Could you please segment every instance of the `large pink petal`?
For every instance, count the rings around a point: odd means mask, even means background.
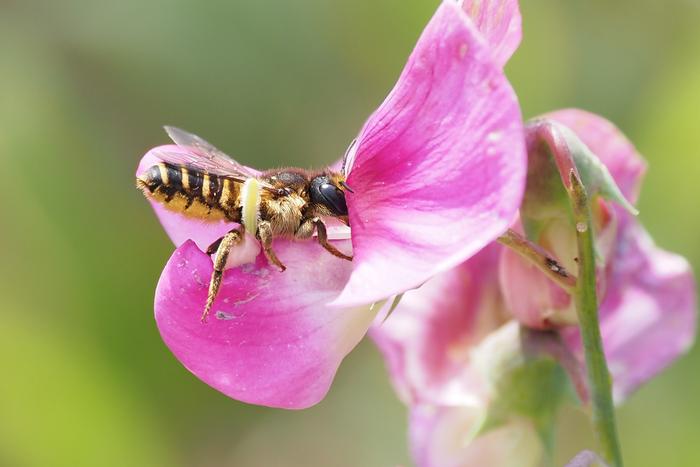
[[[622,228],[615,256],[612,260],[615,269],[610,273],[608,291],[600,307],[601,330],[606,354],[613,379],[613,390],[615,398],[618,402],[622,400],[640,385],[651,378],[688,350],[694,340],[697,315],[695,285],[690,266],[684,258],[657,248],[644,229],[635,223],[630,222]],[[575,351],[583,358],[579,337],[576,330],[567,330],[567,338]]]
[[[357,193],[347,195],[355,258],[353,273],[335,305],[352,305],[374,301],[418,286],[434,275],[458,265],[501,234],[514,219],[522,196],[526,163],[522,122],[517,100],[499,65],[492,60],[490,48],[457,4],[446,0],[425,29],[396,86],[379,109],[370,118],[359,135],[356,156],[347,182]]]
[[[485,407],[437,407],[420,405],[412,407],[409,426],[411,446],[414,460],[419,467],[453,467],[476,466],[521,467],[533,467],[541,465],[544,449],[533,423],[525,418],[514,418],[503,425],[489,430],[473,439],[474,430],[479,426]]]
[[[642,179],[646,169],[646,162],[638,153],[633,145],[614,124],[600,116],[580,109],[564,109],[550,113],[545,116],[565,125],[575,132],[580,139],[597,155],[610,172],[626,198],[634,204],[638,197]]]
[[[223,221],[209,222],[187,217],[179,213],[168,210],[161,204],[150,199],[149,201],[164,229],[175,245],[179,246],[188,240],[193,240],[201,250],[206,250],[208,246],[234,228],[237,224]],[[189,152],[182,148],[171,144],[154,148],[147,152],[140,161],[136,172],[138,176],[163,159],[158,155],[164,151],[171,152]]]
[[[491,245],[460,266],[437,276],[418,289],[406,293],[396,309],[383,324],[373,326],[370,334],[385,356],[392,380],[399,394],[406,403],[427,402],[442,404],[473,405],[476,398],[483,396],[482,377],[473,374],[474,370],[470,365],[472,349],[488,334],[504,322],[504,316],[497,277],[499,245]]]
[[[341,361],[366,332],[375,314],[366,308],[345,309],[324,307],[346,281],[350,273],[349,263],[331,255],[315,243],[276,242],[276,252],[288,268],[284,273],[269,265],[262,254],[255,263],[226,271],[221,290],[207,322],[202,324],[199,318],[205,302],[212,265],[210,258],[199,250],[193,242],[187,242],[178,248],[165,267],[156,291],[155,316],[162,338],[183,365],[202,380],[230,397],[246,402],[282,408],[305,408],[318,402],[326,393]],[[341,250],[349,248],[349,241],[336,243]]]
[[[495,60],[503,67],[520,44],[522,33],[519,5],[517,0],[464,0],[461,7],[470,17],[490,46]]]

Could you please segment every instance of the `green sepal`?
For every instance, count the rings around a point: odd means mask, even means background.
[[[631,214],[636,216],[639,212],[625,197],[607,168],[600,160],[580,139],[574,132],[567,127],[557,123],[555,125],[565,138],[566,142],[570,149],[577,170],[589,196],[599,195],[606,199],[617,203]]]
[[[568,180],[570,174],[560,174],[556,159],[570,159],[577,170],[590,199],[599,196],[617,203],[633,215],[637,215],[638,211],[624,196],[607,168],[600,160],[580,139],[573,131],[563,125],[553,121],[538,119],[529,124],[526,131],[533,133],[528,143],[528,164],[526,189],[521,209],[522,219],[528,238],[536,239],[544,224],[557,219],[573,221],[567,192],[562,180]],[[554,139],[565,141],[563,147],[555,148],[550,147],[547,142],[537,137],[537,132],[544,128],[555,135]],[[558,150],[560,154],[553,154],[552,150]]]
[[[550,357],[526,357],[502,376],[497,392],[498,396],[493,400],[479,426],[474,433],[474,437],[481,435],[506,423],[514,415],[526,417],[532,420],[544,445],[548,450],[552,445],[552,428],[555,422],[556,413],[568,391],[568,386],[566,374],[559,364]]]
[[[481,368],[490,383],[490,402],[480,422],[475,426],[470,435],[472,439],[484,434],[505,424],[514,417],[523,417],[532,420],[546,450],[551,453],[552,445],[552,431],[557,411],[571,390],[566,372],[559,363],[532,340],[540,338],[512,323],[496,332],[501,335],[495,338],[500,341],[492,348],[484,346],[483,351],[487,354],[488,364]]]
[[[535,119],[527,124],[526,128],[528,147],[528,162],[526,188],[520,210],[521,220],[526,237],[558,255],[560,260],[575,256],[575,223],[567,190],[565,184],[571,174],[559,172],[566,171],[566,167],[575,167],[591,201],[598,196],[616,203],[635,216],[639,213],[624,196],[607,168],[600,160],[580,139],[574,132],[567,127],[554,121],[545,119]],[[571,233],[569,238],[564,243],[561,237],[562,227]],[[572,264],[564,264],[570,268]]]

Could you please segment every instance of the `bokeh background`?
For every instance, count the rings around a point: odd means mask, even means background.
[[[133,172],[141,155],[150,147],[166,142],[162,124],[178,125],[202,135],[249,165],[261,168],[284,164],[318,166],[336,159],[394,83],[414,43],[438,1],[381,0],[265,2],[246,0],[231,2],[178,1],[0,0],[0,240],[0,466],[390,466],[410,463],[405,438],[405,410],[392,393],[378,352],[366,341],[345,361],[327,399],[311,410],[291,412],[249,406],[223,397],[184,370],[161,342],[152,317],[152,298],[160,271],[173,249],[148,206],[133,186]],[[696,0],[644,0],[567,2],[542,0],[523,2],[524,42],[507,69],[528,118],[555,108],[578,105],[614,120],[647,156],[651,167],[640,199],[641,218],[661,246],[688,256],[697,270],[700,260],[700,3]],[[623,446],[628,466],[700,466],[700,353],[697,349],[638,392],[618,413]],[[594,446],[587,420],[573,407],[562,412],[557,457],[561,463],[581,448]]]

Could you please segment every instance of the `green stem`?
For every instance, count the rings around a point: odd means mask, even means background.
[[[586,190],[574,170],[569,173],[570,184],[569,193],[575,220],[578,251],[578,279],[574,295],[575,302],[583,345],[590,393],[593,424],[605,459],[611,467],[622,467],[623,463],[616,428],[611,379],[607,366],[599,326],[596,287],[596,273],[591,216]]]
[[[575,277],[572,275],[545,250],[538,245],[530,241],[522,235],[512,229],[508,229],[505,233],[498,238],[499,242],[508,247],[535,266],[539,268],[542,272],[566,291],[573,294],[577,281]]]

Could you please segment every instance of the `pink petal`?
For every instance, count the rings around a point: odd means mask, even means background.
[[[353,272],[344,290],[334,303],[345,306],[375,301],[418,286],[434,275],[458,265],[501,234],[514,219],[522,196],[526,163],[522,122],[516,97],[498,64],[493,62],[490,49],[456,3],[445,0],[425,29],[396,86],[379,109],[370,118],[359,135],[356,156],[347,182],[357,192],[347,196],[355,257]]]
[[[508,308],[521,323],[531,328],[540,329],[548,329],[558,325],[576,323],[575,316],[575,310],[572,310],[572,302],[569,294],[547,277],[536,267],[530,262],[525,260],[512,250],[505,248],[501,255],[499,275],[505,302]]]
[[[573,458],[567,463],[565,467],[590,467],[599,466],[606,467],[606,464],[604,462],[594,451],[585,450],[580,452]]]
[[[410,417],[410,440],[414,460],[419,467],[456,467],[469,466],[534,467],[541,464],[544,449],[533,423],[523,418],[514,418],[505,424],[487,431],[473,439],[475,429],[479,427],[484,407],[447,407],[413,406]]]
[[[475,374],[471,364],[471,351],[484,337],[505,321],[498,286],[497,273],[499,246],[491,245],[463,264],[432,279],[419,289],[405,293],[398,307],[383,325],[374,325],[370,334],[385,356],[393,383],[405,403],[427,402],[443,404],[457,404],[472,405],[485,391],[481,377]]]
[[[600,306],[601,330],[608,363],[613,377],[613,390],[616,401],[621,401],[643,383],[651,378],[688,350],[694,339],[697,315],[695,285],[690,266],[684,258],[657,248],[647,233],[638,224],[630,223],[622,228],[616,253],[612,261],[614,269],[609,278],[608,292]],[[577,331],[568,329],[567,339],[582,359],[581,345]]]
[[[331,255],[315,243],[278,241],[275,245],[277,253],[288,269],[284,273],[268,265],[262,254],[255,263],[226,271],[221,290],[207,323],[200,323],[200,316],[205,302],[212,265],[210,258],[192,242],[186,242],[176,250],[164,269],[156,291],[155,316],[163,340],[183,365],[203,381],[232,398],[251,403],[284,408],[303,408],[311,406],[323,398],[342,359],[359,342],[376,314],[365,308],[350,309],[330,308],[324,306],[346,281],[350,273],[349,263]],[[349,241],[335,243],[340,249],[349,249]]]
[[[518,47],[520,43],[522,34],[520,9],[517,0],[463,0],[462,9],[470,16],[476,27],[490,45],[495,61],[503,67]]]
[[[543,116],[565,125],[575,132],[580,139],[597,155],[610,172],[626,198],[633,204],[637,201],[642,178],[646,170],[646,163],[632,144],[616,126],[604,118],[592,113],[577,109],[562,109]]]
[[[223,221],[209,222],[187,217],[183,215],[166,209],[162,204],[149,200],[164,229],[175,245],[179,246],[189,239],[193,240],[201,250],[206,250],[208,246],[238,225],[237,224]],[[154,148],[147,152],[140,161],[136,174],[138,176],[163,159],[158,154],[163,151],[174,152],[187,152],[182,147],[171,145],[167,145]]]

